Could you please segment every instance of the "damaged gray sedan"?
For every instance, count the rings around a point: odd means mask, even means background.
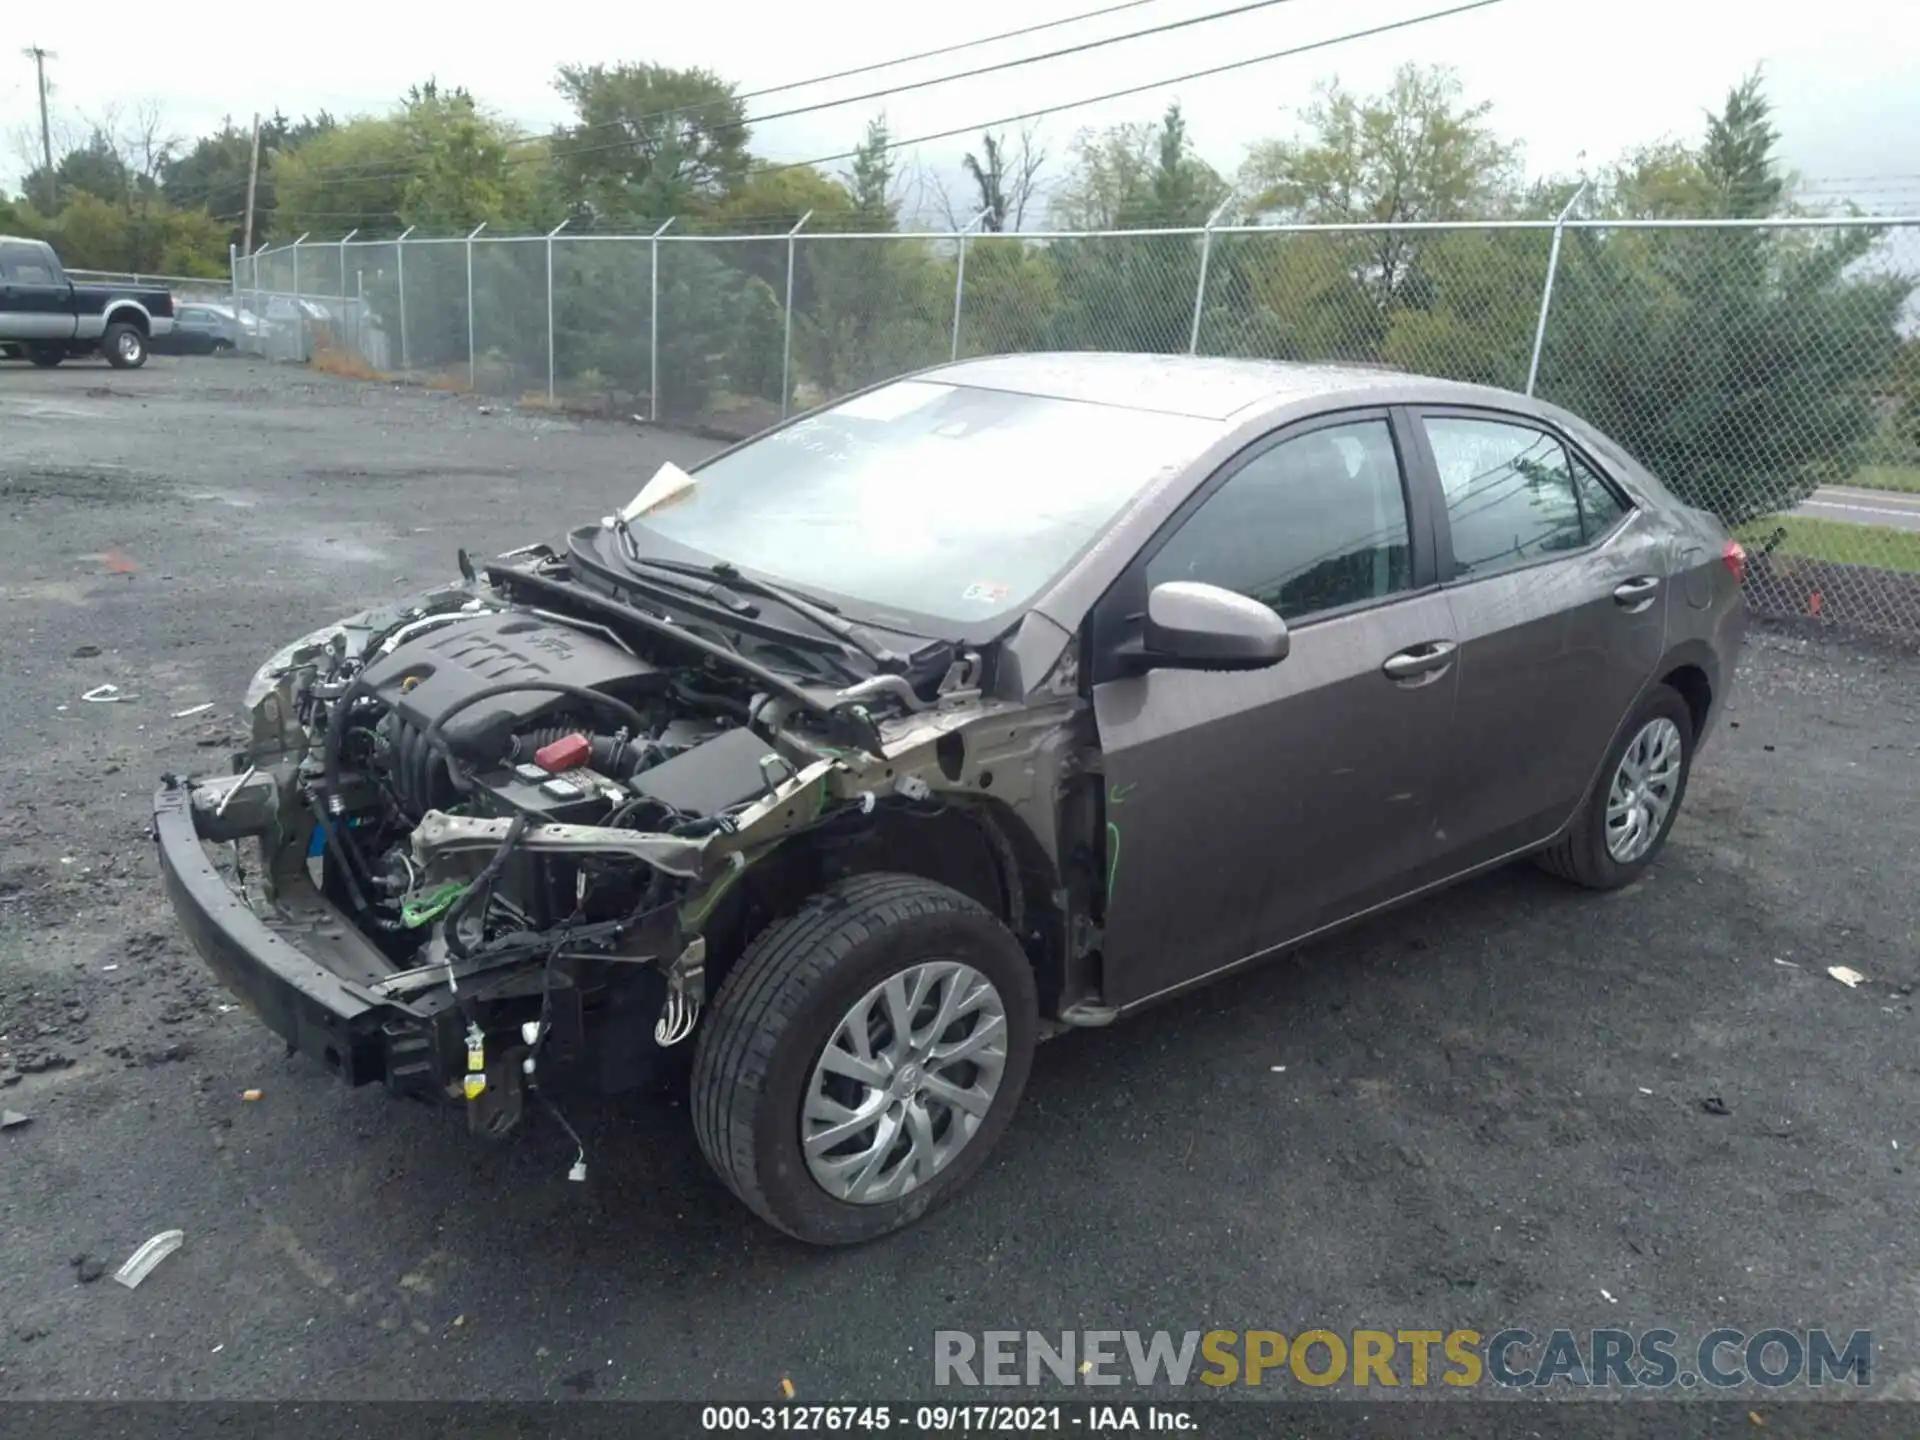
[[[1590,888],[1625,885],[1659,853],[1730,682],[1743,631],[1743,552],[1714,517],[1683,504],[1617,446],[1575,417],[1517,394],[1381,372],[1223,360],[1087,354],[985,359],[938,367],[803,416],[684,473],[668,465],[613,515],[478,567],[440,590],[330,625],[274,655],[250,686],[251,741],[225,776],[166,777],[155,798],[155,832],[172,905],[209,966],[280,1036],[344,1078],[460,1106],[478,1133],[507,1133],[535,1103],[564,1128],[567,1093],[630,1091],[690,1055],[690,1110],[700,1146],[727,1187],[773,1226],[816,1244],[854,1243],[908,1224],[967,1182],[1011,1120],[1042,1037],[1114,1019],[1385,906],[1522,855]]]

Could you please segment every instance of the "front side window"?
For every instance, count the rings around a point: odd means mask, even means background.
[[[1144,486],[1194,459],[1221,431],[1217,422],[1136,409],[911,379],[888,385],[790,425],[697,469],[691,489],[635,522],[636,548],[647,554],[649,532],[802,590],[850,597],[876,608],[965,624],[999,615],[1021,605],[1068,565]]]
[[[1397,454],[1386,420],[1368,420],[1324,428],[1280,443],[1244,464],[1190,518],[1147,564],[1148,587],[1169,581],[1195,581],[1217,585],[1266,604],[1288,620],[1388,596],[1409,588],[1411,577],[1408,517]]]
[[[1457,577],[1479,577],[1583,546],[1586,540],[1568,452],[1558,440],[1543,431],[1517,424],[1473,418],[1430,416],[1423,421],[1443,487]]]

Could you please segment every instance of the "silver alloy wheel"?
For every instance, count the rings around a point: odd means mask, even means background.
[[[1681,734],[1672,720],[1662,716],[1648,721],[1629,743],[1611,781],[1606,814],[1606,846],[1615,863],[1630,864],[1644,856],[1662,830],[1678,792],[1683,756]]]
[[[991,1108],[1008,1060],[1008,1032],[1006,1004],[991,981],[968,965],[952,961],[930,961],[908,967],[867,991],[839,1021],[814,1068],[803,1102],[800,1122],[802,1150],[813,1179],[834,1198],[853,1204],[877,1204],[896,1200],[932,1180],[964,1150]]]
[[[138,360],[141,353],[141,339],[136,331],[129,329],[123,331],[117,338],[117,349],[121,359],[131,362]]]

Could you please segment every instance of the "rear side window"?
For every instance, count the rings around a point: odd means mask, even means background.
[[[14,283],[26,285],[50,285],[56,283],[55,276],[44,255],[36,246],[14,244],[0,246],[0,270]]]
[[[1217,585],[1266,604],[1288,620],[1404,592],[1411,583],[1409,527],[1399,461],[1386,420],[1368,420],[1317,430],[1276,445],[1241,466],[1147,563],[1148,586],[1171,581],[1196,581]]]
[[[1580,506],[1583,531],[1586,539],[1591,542],[1607,532],[1626,511],[1626,506],[1607,483],[1590,467],[1576,455],[1571,460],[1573,478]]]
[[[1455,577],[1476,577],[1523,565],[1560,552],[1581,548],[1588,540],[1570,457],[1562,443],[1543,431],[1507,422],[1449,416],[1427,416],[1423,421],[1443,487],[1455,562]]]

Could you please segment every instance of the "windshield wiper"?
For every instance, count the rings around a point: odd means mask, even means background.
[[[626,558],[631,565],[714,581],[734,593],[755,595],[777,602],[815,625],[821,631],[851,647],[884,671],[897,672],[905,668],[906,659],[875,640],[865,628],[842,618],[831,605],[778,585],[749,577],[724,560],[709,565],[640,555],[629,536],[625,546]]]

